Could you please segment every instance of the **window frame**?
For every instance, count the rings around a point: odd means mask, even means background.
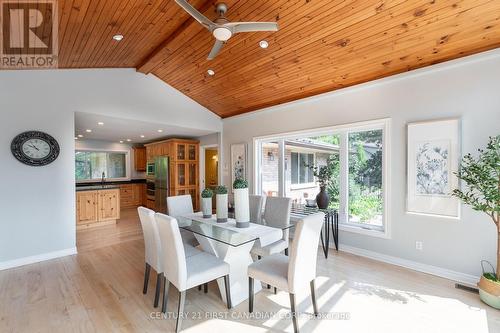
[[[314,179],[314,175],[313,177],[313,181],[311,182],[305,182],[301,183],[299,182],[294,184],[292,181],[293,177],[292,171],[291,156],[294,153],[299,154],[297,161],[297,165],[298,169],[297,179],[300,180],[300,154],[313,155],[313,164],[317,163],[316,162],[316,156],[315,152],[308,151],[304,150],[297,150],[295,151],[290,151],[290,171],[291,175],[290,184],[290,189],[301,189],[306,188],[315,187],[317,182]],[[313,172],[312,171],[308,169],[307,170],[307,174],[309,177],[309,174]],[[305,165],[304,168],[306,168]]]
[[[74,162],[75,163],[76,155],[77,152],[85,152],[108,153],[123,153],[125,156],[125,177],[111,178],[104,178],[108,181],[128,181],[131,179],[130,172],[131,174],[130,165],[131,165],[130,160],[130,150],[122,150],[102,149],[82,148],[78,148],[80,149],[75,149],[75,153]],[[76,180],[76,164],[75,166],[75,179],[76,183],[96,183],[101,181],[101,178],[84,179]]]
[[[391,213],[390,199],[391,179],[391,167],[390,163],[391,143],[390,118],[385,118],[373,120],[325,127],[273,134],[264,136],[253,137],[253,149],[254,153],[253,164],[254,177],[253,178],[253,186],[254,194],[261,193],[261,179],[260,175],[261,151],[261,143],[272,141],[278,142],[280,149],[280,153],[278,157],[280,165],[284,165],[285,155],[285,141],[289,139],[294,139],[309,136],[334,135],[340,135],[340,190],[339,229],[344,231],[387,239],[391,239],[391,223],[390,219]],[[348,222],[348,204],[349,200],[348,181],[348,156],[347,141],[348,133],[371,130],[377,130],[382,129],[382,174],[383,210],[382,214],[383,230],[379,227],[361,223]],[[285,192],[285,172],[284,168],[280,168],[279,173],[279,195],[283,196]]]

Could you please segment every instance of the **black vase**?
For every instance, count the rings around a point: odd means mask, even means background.
[[[324,209],[328,208],[329,202],[329,197],[326,191],[325,187],[321,187],[319,192],[316,197],[316,201],[318,208],[323,209]]]

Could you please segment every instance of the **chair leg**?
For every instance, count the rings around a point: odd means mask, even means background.
[[[313,307],[314,311],[314,314],[317,318],[319,314],[317,306],[315,291],[315,280],[313,279],[310,283],[311,294]]]
[[[224,281],[226,292],[226,296],[227,308],[230,309],[232,308],[232,304],[230,290],[230,282],[229,275],[225,275],[227,276],[224,276]]]
[[[200,290],[201,292],[202,287],[200,284],[198,287],[199,292]]]
[[[249,277],[249,312],[251,313],[253,312],[254,298],[254,282],[253,278]]]
[[[257,256],[258,260],[261,260],[262,257],[259,255]]]
[[[296,310],[296,306],[295,295],[291,293],[289,294],[290,298],[291,308],[292,322],[293,320],[294,333],[298,333],[299,332],[298,325],[298,320]]]
[[[147,262],[145,265],[144,286],[143,287],[143,294],[146,294],[147,292],[149,279],[151,267]]]
[[[277,289],[278,288],[274,287],[274,294],[277,294]]]
[[[208,283],[206,283],[202,286],[204,287],[204,292],[205,294],[208,293]]]
[[[167,307],[168,298],[169,288],[170,283],[165,277],[163,278],[164,282],[163,296],[162,307],[162,312],[165,313],[166,313]]]
[[[184,307],[185,301],[186,291],[181,291],[183,292],[179,292],[179,296],[178,313],[177,317],[176,328],[175,333],[180,332],[182,321]]]
[[[287,247],[284,251],[285,255],[288,256],[289,254],[289,250]]]
[[[267,289],[270,289],[271,288],[270,284],[267,284]]]
[[[158,307],[159,300],[161,289],[162,280],[163,274],[161,273],[157,273],[156,288],[155,292],[154,305],[155,308]]]

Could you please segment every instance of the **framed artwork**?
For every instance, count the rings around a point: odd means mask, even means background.
[[[235,179],[239,178],[243,179],[247,179],[247,148],[245,143],[238,144],[232,144],[230,148],[231,158],[231,172],[232,180],[231,187],[235,180]]]
[[[412,123],[408,124],[407,131],[407,213],[434,215],[458,219],[460,215],[460,201],[451,195],[452,190],[459,187],[458,178],[453,174],[458,170],[460,158],[460,119],[446,119],[442,120]]]

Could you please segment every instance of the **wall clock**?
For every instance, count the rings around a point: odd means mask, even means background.
[[[58,157],[60,150],[59,144],[53,137],[46,133],[38,131],[27,131],[16,136],[11,143],[11,151],[15,158],[26,165],[35,166],[44,166],[53,162]]]

